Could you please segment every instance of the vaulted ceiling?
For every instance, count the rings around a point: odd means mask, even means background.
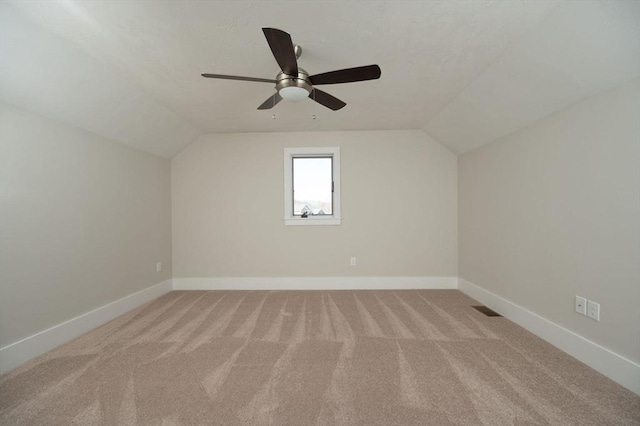
[[[393,129],[421,129],[456,153],[468,151],[528,125],[545,116],[582,99],[640,76],[640,3],[636,0],[553,1],[537,0],[353,1],[83,1],[67,0],[23,1],[2,1],[0,12],[0,100],[57,119],[156,155],[170,158],[203,133]],[[260,111],[255,108],[273,93],[273,85],[266,83],[204,79],[200,73],[230,74],[273,79],[279,70],[260,28],[273,27],[288,31],[304,51],[298,63],[312,74],[363,65],[379,64],[383,74],[379,80],[321,87],[347,103],[347,107],[335,112],[309,100],[294,104],[282,102],[272,110]]]

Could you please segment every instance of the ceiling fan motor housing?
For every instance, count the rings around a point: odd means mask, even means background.
[[[312,85],[309,79],[309,74],[303,69],[298,67],[298,72],[297,76],[289,75],[282,72],[279,73],[276,78],[276,84],[275,88],[282,97],[289,100],[300,100],[308,97],[312,90]],[[299,89],[304,89],[305,93]]]

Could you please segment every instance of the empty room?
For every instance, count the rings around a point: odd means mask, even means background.
[[[640,1],[632,0],[232,1],[122,0],[0,0],[0,425],[640,425]]]

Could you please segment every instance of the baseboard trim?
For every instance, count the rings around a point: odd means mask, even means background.
[[[633,392],[640,395],[640,365],[613,352],[518,305],[466,280],[458,278],[458,289],[469,296],[499,313],[508,319],[519,325],[560,349]]]
[[[40,355],[89,331],[131,310],[172,290],[172,280],[170,279],[147,288],[98,308],[4,347],[0,349],[0,374],[7,372],[35,357]]]
[[[174,290],[347,290],[412,289],[457,289],[457,277],[201,277],[199,278],[174,278]]]

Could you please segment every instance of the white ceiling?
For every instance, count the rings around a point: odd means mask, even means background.
[[[506,135],[572,103],[640,76],[640,1],[589,0],[573,1],[542,0],[350,1],[100,1],[49,0],[43,1],[2,1],[0,12],[0,100],[71,124],[157,155],[170,158],[203,133],[388,129],[421,129],[455,152],[462,153]],[[286,30],[303,49],[299,64],[312,74],[375,63],[382,68],[381,80],[321,87],[348,104],[335,113],[309,100],[296,104],[281,103],[272,110],[259,111],[255,109],[274,92],[271,84],[201,78],[202,72],[271,78],[279,71],[260,28],[273,27]]]

